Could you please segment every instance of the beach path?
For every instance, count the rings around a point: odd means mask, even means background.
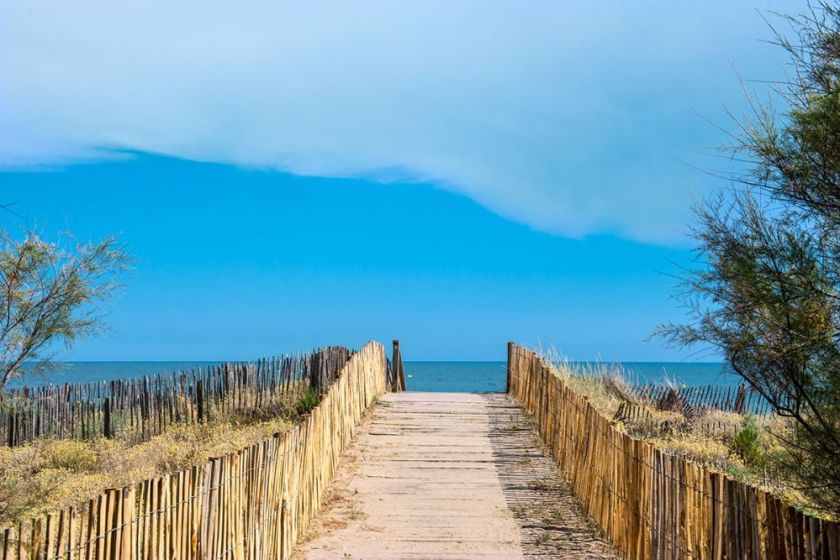
[[[344,455],[323,509],[308,531],[306,540],[296,548],[294,558],[311,560],[334,559],[354,560],[403,559],[617,558],[612,547],[582,511],[575,497],[561,478],[522,409],[507,394],[436,393],[406,392],[385,395],[359,428],[353,443]]]

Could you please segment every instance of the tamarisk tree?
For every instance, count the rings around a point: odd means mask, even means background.
[[[705,343],[720,349],[730,367],[770,402],[778,414],[792,419],[793,431],[782,435],[789,477],[822,512],[840,516],[840,4],[824,1],[810,6],[804,15],[784,18],[794,31],[786,37],[776,32],[777,43],[791,57],[791,78],[772,89],[781,96],[782,112],[752,102],[752,116],[736,120],[738,130],[734,147],[737,156],[751,162],[751,172],[734,176],[733,193],[723,194],[698,209],[699,220],[694,233],[698,241],[701,266],[686,275],[683,296],[689,312],[690,324],[662,326],[658,333],[681,345]]]
[[[33,369],[46,369],[50,364],[49,357],[42,354],[56,343],[72,344],[78,338],[96,333],[102,327],[102,317],[95,307],[113,291],[117,273],[127,268],[129,260],[113,239],[66,248],[56,243],[47,242],[34,233],[29,233],[18,239],[0,231],[0,388],[5,387],[9,380],[20,374],[24,362]]]

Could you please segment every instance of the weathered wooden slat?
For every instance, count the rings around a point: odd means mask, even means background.
[[[16,446],[41,437],[52,437],[62,439],[88,439],[100,436],[111,437],[129,431],[137,441],[162,433],[172,423],[205,421],[223,413],[242,412],[248,413],[266,408],[276,407],[288,400],[293,389],[300,389],[291,381],[280,391],[275,390],[276,378],[265,374],[267,359],[253,363],[233,363],[181,372],[79,384],[50,385],[33,388],[26,387],[4,391],[0,400],[0,440],[8,446]],[[352,352],[342,347],[332,346],[301,355],[274,358],[292,381],[302,381],[319,391],[333,382],[336,374],[345,364]]]
[[[758,489],[750,487],[680,457],[666,455],[647,441],[635,440],[632,446],[619,445],[615,441],[631,437],[622,433],[586,399],[571,389],[542,362],[541,358],[529,350],[511,344],[509,349],[508,380],[509,392],[532,414],[549,447],[555,450],[555,460],[590,514],[628,558],[671,558],[831,560],[840,556],[836,534],[840,531],[838,523],[807,516]],[[745,407],[746,392],[737,388],[722,391],[716,388],[701,392],[687,392],[685,399],[690,400],[702,393],[702,406]],[[636,388],[636,396],[649,402],[660,400],[664,393],[648,386]],[[617,466],[627,462],[637,465],[638,476],[627,476]],[[541,399],[542,392],[549,386],[555,387],[552,399]],[[564,429],[549,429],[558,424]]]
[[[223,558],[281,560],[289,559],[292,546],[319,508],[324,489],[337,468],[337,457],[350,441],[347,437],[373,400],[387,390],[387,361],[382,345],[372,341],[348,361],[349,352],[342,349],[323,353],[318,371],[311,368],[306,359],[296,364],[281,358],[279,367],[299,379],[306,379],[300,371],[317,372],[324,383],[322,399],[306,420],[285,434],[279,434],[226,456],[211,459],[204,467],[197,466],[106,492],[82,506],[48,514],[16,527],[3,528],[0,560],[151,560]],[[112,415],[125,402],[133,401],[144,408],[133,412],[152,434],[164,424],[175,420],[171,402],[167,401],[163,381],[180,386],[183,378],[167,376],[157,385],[150,378],[121,390],[119,383],[84,387],[71,390],[85,399],[109,396]],[[228,369],[229,379],[222,380],[223,370],[217,367],[217,374],[197,373],[193,379],[209,381],[225,391],[236,391],[246,409],[255,402],[252,391],[257,383],[271,384],[271,377],[244,368]],[[270,541],[257,537],[279,523],[281,527]],[[233,406],[233,402],[210,404],[213,397],[205,394],[208,406]],[[347,403],[357,414],[338,408],[336,403]],[[284,507],[287,499],[299,506],[296,511]],[[119,395],[133,395],[138,398],[122,400]],[[86,422],[92,422],[94,415],[86,415]],[[187,388],[180,395],[189,395]]]

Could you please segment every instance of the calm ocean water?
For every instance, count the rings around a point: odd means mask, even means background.
[[[405,362],[407,387],[412,390],[425,391],[504,392],[506,383],[506,362]],[[618,364],[623,370],[627,379],[635,383],[660,383],[667,379],[689,386],[716,384],[720,385],[737,384],[738,378],[730,374],[725,374],[723,363],[649,362],[624,362]],[[585,369],[591,365],[586,363],[572,363],[573,367]]]
[[[414,361],[405,363],[408,389],[419,391],[500,392],[505,390],[506,363],[502,362],[435,362]],[[218,362],[65,362],[47,376],[28,376],[14,380],[10,386],[74,383],[141,376],[189,369],[213,364]],[[715,384],[721,385],[738,384],[735,376],[724,373],[722,363],[696,362],[625,362],[620,364],[631,381],[639,383],[663,381],[667,378],[688,386]],[[572,364],[583,367],[587,364]]]

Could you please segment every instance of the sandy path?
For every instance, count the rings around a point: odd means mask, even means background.
[[[345,455],[323,511],[309,532],[308,541],[298,547],[294,556],[299,559],[423,559],[615,558],[611,548],[587,519],[540,446],[538,438],[519,407],[504,394],[408,393],[387,394],[360,428],[357,437]]]

